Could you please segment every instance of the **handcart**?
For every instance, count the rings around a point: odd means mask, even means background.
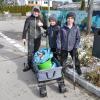
[[[46,82],[49,82],[53,80],[56,80],[58,84],[58,89],[60,93],[62,93],[66,92],[66,88],[65,87],[63,75],[62,71],[62,67],[59,62],[56,58],[52,57],[51,60],[51,61],[53,64],[54,65],[55,63],[55,67],[53,67],[49,69],[44,69],[46,70],[39,69],[39,66],[35,63],[33,63],[33,68],[35,71],[35,73],[38,83],[40,96],[43,97],[47,96],[46,86]],[[48,61],[46,61],[46,66],[48,63]],[[42,67],[44,67],[43,65]]]

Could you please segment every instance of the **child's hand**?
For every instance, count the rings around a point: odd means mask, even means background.
[[[38,26],[41,27],[43,26],[43,24],[39,19]]]
[[[24,45],[26,44],[26,39],[24,39],[22,40]]]

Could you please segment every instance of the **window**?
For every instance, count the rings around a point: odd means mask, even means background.
[[[32,4],[35,2],[31,1]]]
[[[37,0],[36,3],[37,4],[38,4]]]
[[[29,4],[32,2],[28,1],[28,5]]]
[[[44,4],[48,4],[47,0],[46,2],[45,0]]]

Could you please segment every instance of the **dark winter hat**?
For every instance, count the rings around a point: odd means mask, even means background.
[[[39,6],[36,6],[32,8],[32,11],[39,12],[40,12],[40,10]]]
[[[49,21],[54,20],[52,21],[57,21],[56,15],[54,14],[53,14],[49,17]]]
[[[66,17],[67,20],[69,16],[70,17],[74,18],[75,21],[76,16],[74,12],[69,12]]]

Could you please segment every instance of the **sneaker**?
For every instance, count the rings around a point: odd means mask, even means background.
[[[81,75],[82,73],[81,69],[79,68],[81,67],[76,67],[75,69],[78,75]]]

